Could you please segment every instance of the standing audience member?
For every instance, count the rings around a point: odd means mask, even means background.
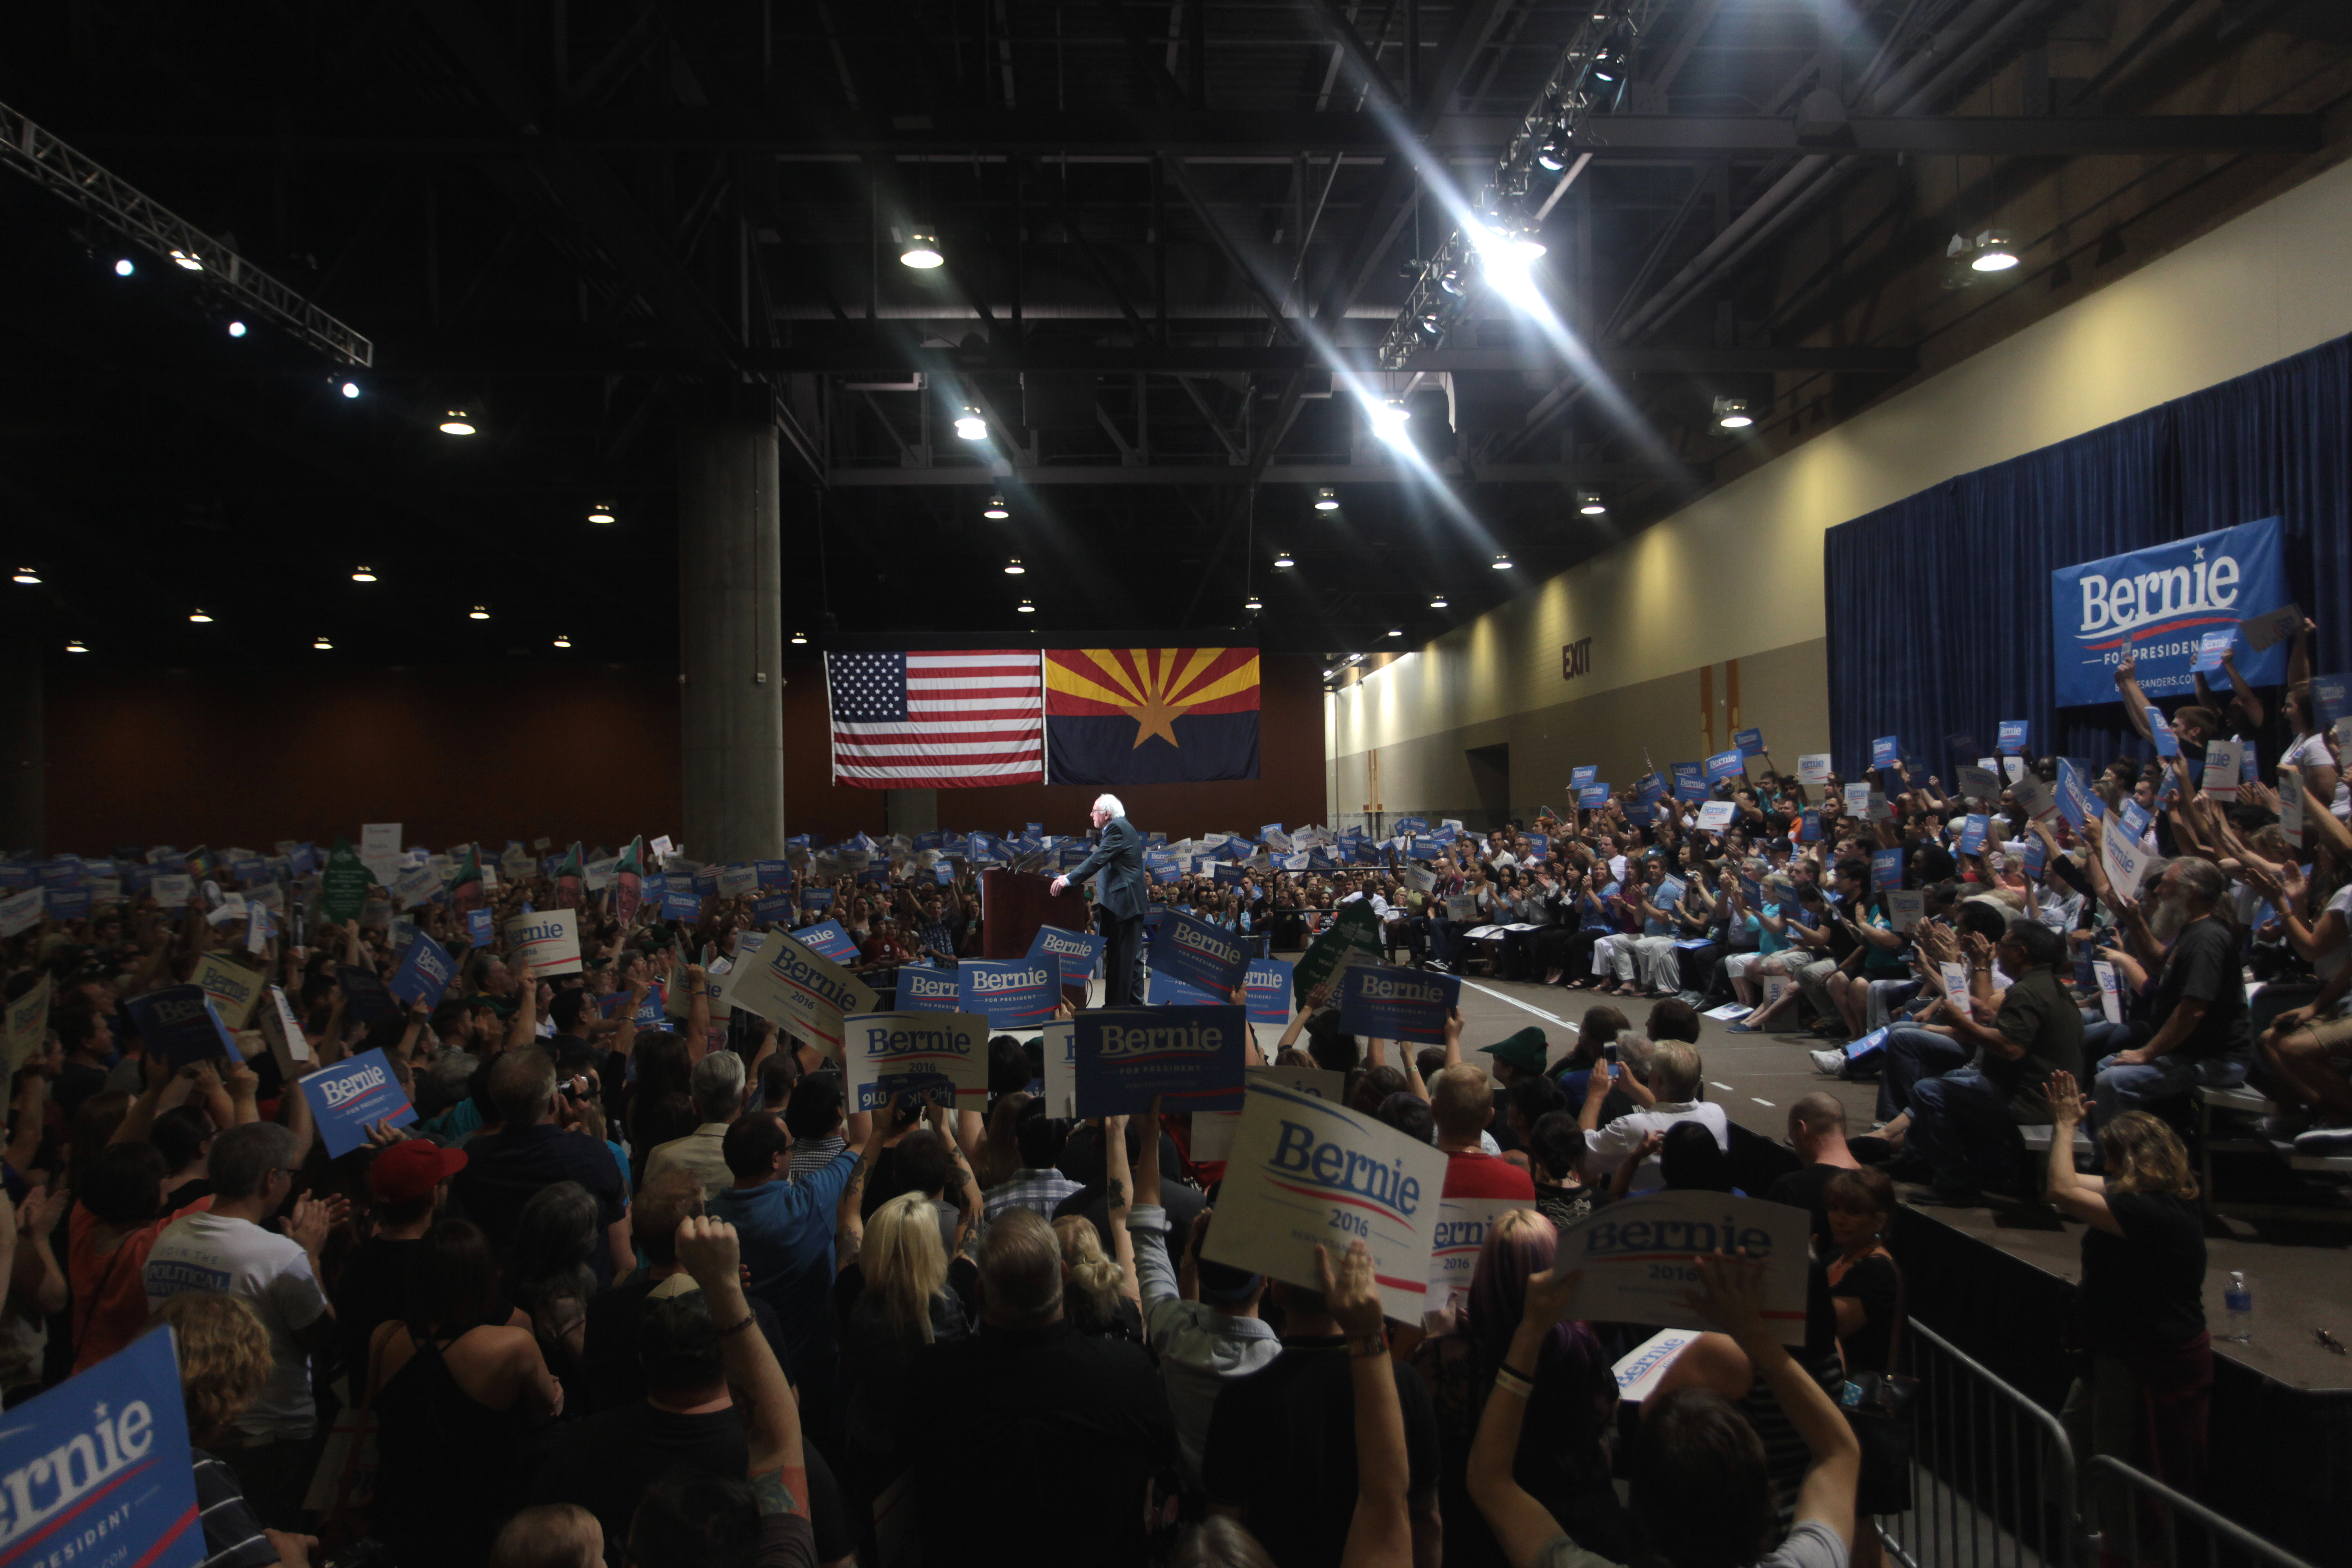
[[[670,1168],[688,1169],[701,1180],[706,1200],[714,1197],[732,1181],[722,1150],[725,1131],[742,1113],[746,1081],[742,1058],[731,1049],[709,1053],[691,1069],[690,1100],[700,1121],[691,1133],[652,1148],[645,1158],[644,1180],[648,1183]]]
[[[589,1264],[599,1284],[606,1284],[633,1267],[628,1231],[626,1187],[610,1152],[598,1141],[579,1135],[571,1129],[584,1086],[577,1078],[559,1085],[554,1067],[543,1049],[527,1046],[499,1056],[489,1070],[489,1096],[501,1119],[500,1130],[467,1143],[468,1164],[453,1178],[451,1194],[464,1214],[485,1231],[499,1257],[509,1258],[523,1209],[538,1193],[559,1183],[574,1182],[594,1200],[597,1213]]]
[[[270,1336],[247,1301],[223,1293],[190,1290],[165,1301],[160,1316],[173,1330],[192,1457],[197,1512],[204,1541],[203,1568],[310,1568],[310,1552],[320,1545],[317,1537],[266,1528],[245,1495],[236,1472],[207,1450],[272,1375]]]

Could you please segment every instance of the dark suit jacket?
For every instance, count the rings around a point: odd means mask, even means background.
[[[1142,859],[1142,836],[1121,816],[1107,822],[1097,848],[1079,865],[1062,874],[1073,884],[1081,883],[1101,872],[1096,893],[1097,902],[1111,916],[1135,920],[1143,917],[1148,904],[1149,884]]]

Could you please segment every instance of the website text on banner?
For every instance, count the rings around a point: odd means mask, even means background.
[[[1220,1193],[1217,1217],[1203,1256],[1309,1289],[1318,1286],[1314,1249],[1320,1243],[1335,1260],[1354,1239],[1367,1242],[1387,1317],[1417,1323],[1430,1305],[1429,1264],[1447,1160],[1435,1147],[1340,1106],[1273,1086],[1254,1083],[1248,1089]]]
[[[380,1047],[308,1075],[297,1081],[310,1107],[330,1159],[367,1145],[367,1127],[388,1119],[395,1127],[414,1123],[418,1118]]]
[[[1351,967],[1342,980],[1339,994],[1342,1029],[1361,1038],[1400,1040],[1417,1045],[1444,1043],[1448,1015],[1458,1003],[1459,981],[1454,976],[1381,964],[1361,964]]]
[[[984,1108],[987,1088],[989,1021],[971,1013],[897,1013],[852,1015],[845,1019],[843,1057],[851,1111],[884,1110],[902,1092],[936,1092],[942,1102],[975,1111]]]
[[[1230,1005],[1180,1005],[1082,1012],[1075,1021],[1076,1114],[1082,1117],[1149,1113],[1156,1095],[1163,1110],[1201,1112],[1241,1108],[1249,1029],[1244,1008]]]
[[[2053,656],[2056,677],[2055,704],[2062,707],[2114,701],[2116,694],[2113,672],[2126,652],[2137,658],[2136,683],[2147,694],[2188,694],[2195,688],[2189,672],[2206,634],[2277,607],[2285,600],[2280,519],[2271,518],[2056,570],[2052,574]],[[2275,685],[2284,679],[2285,647],[2274,645],[2242,660],[2240,672],[2253,686]]]

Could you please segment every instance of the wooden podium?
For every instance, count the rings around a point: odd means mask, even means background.
[[[991,868],[982,872],[982,895],[983,902],[983,957],[993,961],[1025,958],[1040,927],[1049,925],[1076,932],[1092,931],[1090,902],[1075,885],[1057,896],[1049,891],[1052,877]]]

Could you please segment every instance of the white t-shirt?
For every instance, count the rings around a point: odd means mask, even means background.
[[[314,1429],[314,1409],[307,1356],[293,1336],[316,1322],[328,1305],[300,1246],[247,1221],[201,1212],[184,1215],[165,1228],[152,1249],[143,1273],[150,1310],[156,1312],[169,1297],[189,1290],[216,1291],[242,1297],[255,1309],[269,1336],[273,1358],[272,1374],[229,1427],[237,1438],[249,1442],[307,1438]]]
[[[1659,1103],[1647,1109],[1633,1111],[1587,1133],[1587,1144],[1592,1156],[1587,1167],[1593,1176],[1609,1176],[1639,1147],[1649,1131],[1664,1131],[1679,1122],[1692,1120],[1707,1127],[1720,1147],[1728,1150],[1727,1117],[1720,1106],[1705,1102]],[[1628,1195],[1661,1189],[1664,1182],[1660,1161],[1654,1158],[1643,1163],[1633,1176]]]

